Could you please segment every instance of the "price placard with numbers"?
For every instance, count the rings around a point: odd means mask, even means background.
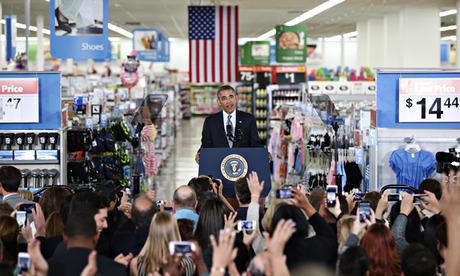
[[[254,66],[240,66],[238,70],[239,70],[239,80],[242,82],[254,82],[255,80]]]
[[[305,70],[305,66],[279,66],[275,68],[276,72],[276,83],[279,84],[292,84],[306,82]]]
[[[438,78],[436,79],[412,78],[401,78],[399,81],[399,122],[460,122],[460,79],[451,78],[447,79]]]
[[[4,79],[0,79],[0,123],[32,123],[39,122],[39,95],[38,78],[6,78]]]

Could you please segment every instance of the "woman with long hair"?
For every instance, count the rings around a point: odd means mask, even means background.
[[[366,251],[370,260],[369,275],[378,276],[392,276],[401,275],[401,271],[398,256],[396,249],[395,240],[390,229],[383,224],[375,223],[370,226],[362,238],[359,245]]]
[[[130,269],[131,275],[140,276],[144,276],[150,273],[159,272],[164,263],[165,263],[170,255],[169,250],[169,242],[174,241],[181,241],[181,239],[177,223],[175,217],[165,212],[158,212],[152,219],[147,240],[139,255],[130,262]],[[181,258],[181,264],[184,268],[184,274],[188,276],[193,275],[194,269],[193,261],[188,257]]]

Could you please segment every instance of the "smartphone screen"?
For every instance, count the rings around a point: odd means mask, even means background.
[[[327,207],[334,207],[336,204],[337,186],[327,186],[326,189]]]
[[[28,253],[20,252],[18,255],[18,261],[19,273],[24,272],[29,272],[31,263],[30,255]]]
[[[370,219],[370,202],[368,201],[362,201],[360,202],[359,203],[359,210],[360,222],[365,222],[366,219]]]
[[[22,227],[26,225],[26,214],[28,214],[24,211],[17,211],[16,214],[16,219],[20,227]]]
[[[291,190],[289,189],[277,189],[276,192],[276,197],[280,199],[285,199],[292,198]]]
[[[356,201],[360,201],[364,200],[365,193],[355,193],[354,196],[353,200]]]
[[[388,196],[388,200],[389,202],[400,201],[401,199],[401,198],[400,194],[389,194]]]
[[[255,221],[249,220],[245,220],[247,221],[239,221],[238,226],[238,230],[240,231],[244,229],[249,230],[254,230],[255,226]]]
[[[164,211],[170,214],[173,214],[173,207],[168,206],[164,206]]]
[[[32,209],[36,208],[35,207],[35,203],[24,203],[20,205],[19,210],[21,211],[25,211],[27,213],[32,213]]]

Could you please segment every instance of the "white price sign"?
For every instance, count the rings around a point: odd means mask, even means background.
[[[399,79],[399,122],[460,122],[460,79],[448,78],[450,79]]]
[[[7,78],[5,79],[0,79],[0,123],[34,123],[39,122],[39,97],[38,78]]]

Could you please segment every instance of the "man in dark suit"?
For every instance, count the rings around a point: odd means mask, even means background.
[[[76,276],[81,274],[82,271],[88,263],[88,256],[95,247],[99,236],[95,221],[90,213],[84,211],[71,213],[65,226],[64,235],[64,240],[67,246],[66,251],[62,254],[53,257],[47,261],[49,266],[49,276],[58,275]],[[116,262],[111,259],[104,256],[98,255],[96,260],[98,273],[100,275],[109,275],[114,276],[119,275],[121,276],[128,275],[126,266]]]
[[[20,185],[21,177],[21,173],[16,167],[12,166],[2,166],[0,169],[0,192],[3,196],[3,201],[9,203],[13,208],[19,203],[28,203],[33,204],[34,202],[21,198],[17,193]]]
[[[236,110],[238,97],[233,87],[228,85],[223,85],[217,91],[218,97],[217,101],[222,110],[221,112],[208,116],[205,120],[202,131],[201,148],[227,148],[262,147],[259,141],[255,117],[251,114],[241,111]],[[200,153],[198,150],[195,160],[199,164]]]

